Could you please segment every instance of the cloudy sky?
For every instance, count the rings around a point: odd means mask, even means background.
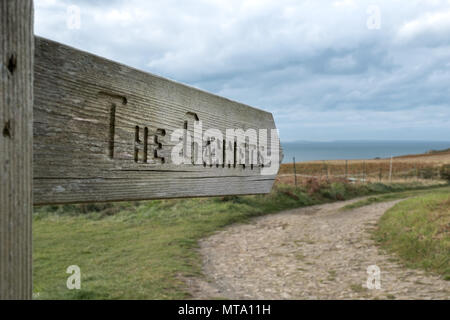
[[[315,0],[308,1],[294,0],[199,0],[195,1],[155,0],[35,0],[35,33],[40,35],[140,69],[166,77],[269,111],[273,113],[283,141],[304,140],[324,141],[335,140],[450,140],[450,0],[389,0],[385,1],[339,0],[335,1]]]

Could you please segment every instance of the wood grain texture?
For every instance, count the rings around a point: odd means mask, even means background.
[[[0,5],[0,101],[0,299],[31,299],[32,293],[32,231],[31,227],[32,207],[32,150],[33,74],[34,44],[33,21],[33,2],[29,0],[1,0]]]
[[[89,54],[52,41],[37,37],[35,61],[34,150],[34,199],[36,204],[70,203],[153,199],[161,198],[196,197],[237,194],[256,194],[269,193],[276,175],[261,175],[261,165],[242,164],[230,165],[191,164],[175,165],[171,158],[171,150],[177,143],[170,140],[174,130],[186,128],[190,134],[194,134],[193,121],[202,121],[204,131],[213,128],[218,129],[225,135],[226,129],[275,129],[275,124],[271,114],[233,101]],[[207,147],[207,141],[200,147],[194,148],[197,152]],[[249,143],[241,149],[249,155]]]

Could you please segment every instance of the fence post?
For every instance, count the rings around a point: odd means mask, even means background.
[[[329,179],[328,165],[324,159],[323,163],[324,165],[324,169],[326,172],[326,177],[328,183]]]
[[[391,184],[392,180],[392,176],[393,162],[392,164],[393,160],[393,158],[391,155],[390,162],[389,177],[389,181]]]
[[[294,171],[295,183],[295,187],[297,187],[297,181],[296,166],[296,161],[294,156],[293,158],[293,167]]]
[[[347,181],[348,177],[348,160],[346,160],[345,163],[345,178]]]
[[[367,182],[366,181],[366,168],[365,161],[363,161],[363,183]]]
[[[2,49],[0,53],[0,198],[0,299],[32,299],[32,294],[32,146],[33,132],[32,128],[33,102],[33,65],[34,59],[33,0],[1,0],[0,5],[0,44]]]
[[[379,172],[379,180],[381,183],[382,179],[382,167],[380,167]]]

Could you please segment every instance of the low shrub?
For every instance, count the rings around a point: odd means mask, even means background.
[[[442,165],[440,169],[440,174],[441,178],[449,182],[450,184],[450,164],[444,164],[446,165]]]
[[[421,177],[423,179],[433,179],[435,175],[435,169],[431,167],[427,167],[425,168],[421,168],[419,171],[419,177]]]

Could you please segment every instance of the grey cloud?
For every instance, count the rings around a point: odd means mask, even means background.
[[[36,0],[36,30],[38,34],[141,69],[187,83],[230,98],[274,112],[283,139],[303,139],[310,134],[300,128],[299,122],[307,122],[310,129],[322,138],[327,135],[353,138],[357,127],[362,137],[376,138],[380,133],[372,127],[355,125],[352,116],[368,122],[373,118],[375,124],[398,135],[400,127],[410,125],[411,139],[423,138],[424,126],[431,124],[430,137],[450,135],[448,123],[450,94],[447,89],[450,83],[450,25],[442,14],[450,11],[449,1],[378,1],[381,12],[381,30],[368,30],[366,26],[366,8],[373,1],[354,1],[344,5],[333,5],[336,1],[197,1],[163,1],[125,0],[103,1]],[[74,4],[80,6],[82,15],[82,27],[79,31],[66,29],[66,8]],[[333,122],[326,114],[343,120]],[[319,134],[311,128],[319,128],[326,131]],[[427,17],[438,17],[436,25]]]

